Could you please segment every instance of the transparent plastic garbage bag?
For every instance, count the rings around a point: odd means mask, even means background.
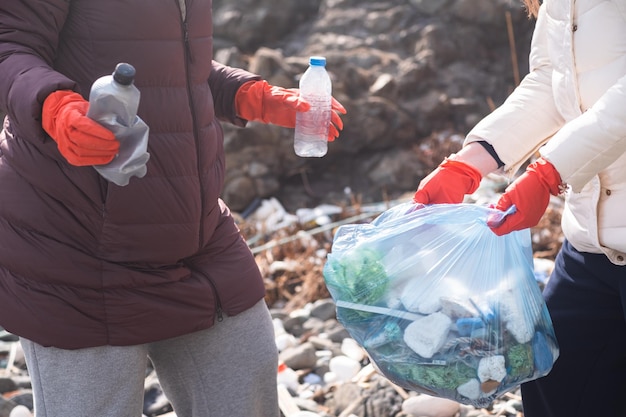
[[[337,306],[337,317],[351,335],[366,351],[380,373],[401,387],[479,407],[486,407],[498,397],[523,383],[546,375],[551,369],[559,353],[551,320],[534,276],[530,233],[528,229],[497,237],[486,223],[500,221],[508,214],[488,207],[469,204],[447,204],[424,206],[406,203],[387,210],[370,223],[343,225],[337,229],[324,269],[325,282]]]

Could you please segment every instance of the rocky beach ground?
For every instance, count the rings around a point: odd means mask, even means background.
[[[458,417],[523,416],[519,394],[515,392],[508,393],[488,407],[481,409],[405,390],[379,375],[343,328],[334,318],[334,303],[327,298],[300,309],[289,312],[283,309],[273,309],[278,337],[276,342],[282,344],[280,377],[278,386],[281,410],[284,417]],[[29,378],[18,343],[12,336],[4,334],[0,350],[0,409],[0,417],[30,417],[33,407],[32,393]],[[161,390],[156,376],[151,371],[146,379],[145,390],[144,416],[176,417]]]
[[[284,308],[273,308],[281,365],[278,383],[281,411],[285,417],[456,417],[523,416],[519,392],[508,393],[488,407],[477,408],[452,401],[416,393],[399,387],[377,373],[363,351],[335,319],[335,303],[330,299],[320,299],[301,308],[290,311]],[[4,333],[0,339],[0,417],[32,417],[33,402],[30,382],[19,344],[14,336]],[[150,369],[145,384],[144,416],[176,417],[170,404],[162,392],[156,375]]]
[[[266,300],[272,312],[281,365],[277,384],[283,417],[451,417],[524,416],[519,391],[514,389],[502,395],[489,405],[477,407],[427,395],[403,388],[391,382],[377,371],[364,351],[337,320],[335,304],[324,283],[322,270],[332,242],[333,232],[339,224],[369,221],[393,202],[367,206],[353,205],[349,206],[325,205],[289,214],[275,201],[268,200],[263,202],[252,215],[237,218],[242,232],[248,240],[266,281],[267,294]],[[0,417],[30,417],[33,409],[32,395],[28,373],[17,337],[3,330],[0,336]],[[561,201],[554,199],[539,226],[532,229],[535,270],[539,286],[544,282],[561,239],[558,225]],[[162,392],[156,375],[148,369],[145,384],[144,416],[176,417],[171,406]],[[474,198],[476,202],[498,188],[488,182]]]

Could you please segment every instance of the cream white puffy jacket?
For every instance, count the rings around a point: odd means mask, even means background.
[[[491,144],[505,165],[504,170],[511,176],[537,150],[556,167],[562,178],[569,185],[562,221],[564,235],[578,251],[606,254],[614,264],[625,265],[626,261],[626,0],[545,0],[538,15],[530,52],[530,72],[503,105],[479,123],[467,136],[466,143],[483,140]]]

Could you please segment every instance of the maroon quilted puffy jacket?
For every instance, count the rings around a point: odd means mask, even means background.
[[[103,345],[132,345],[168,338],[210,327],[224,312],[232,316],[248,308],[265,296],[261,275],[227,208],[219,199],[224,177],[223,133],[218,120],[245,125],[234,113],[234,96],[240,85],[258,76],[212,62],[212,0],[70,0],[14,1],[0,1],[0,107],[8,112],[0,139],[0,327],[44,345],[69,349]],[[142,179],[133,178],[128,186],[119,187],[102,179],[92,167],[70,166],[41,127],[41,107],[48,94],[59,89],[73,89],[87,98],[91,84],[99,77],[111,73],[118,62],[129,62],[137,69],[136,84],[141,93],[139,116],[150,126],[148,174]]]

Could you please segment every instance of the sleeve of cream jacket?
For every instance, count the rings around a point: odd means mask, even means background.
[[[547,41],[545,8],[541,6],[532,39],[530,57],[530,71],[503,104],[477,124],[466,137],[465,144],[477,141],[485,141],[492,145],[500,159],[505,164],[503,168],[507,175],[513,176],[521,165],[542,145],[563,126],[565,122],[555,106],[552,87],[552,68],[547,51]]]
[[[564,182],[570,185],[574,192],[579,192],[594,176],[617,160],[626,150],[626,76],[623,76],[610,88],[583,114],[569,122],[552,137],[545,147],[541,149],[541,154],[554,165]]]
[[[566,122],[555,107],[551,82],[553,76],[551,63],[547,53],[547,20],[545,7],[541,6],[531,48],[531,71],[503,105],[482,121],[469,133],[466,142],[484,140],[491,144],[505,165],[504,169],[510,175],[543,144],[548,142],[539,152],[555,166],[564,182],[570,185],[574,192],[579,192],[594,176],[617,160],[626,150],[626,74],[605,91],[592,106],[579,116]]]

